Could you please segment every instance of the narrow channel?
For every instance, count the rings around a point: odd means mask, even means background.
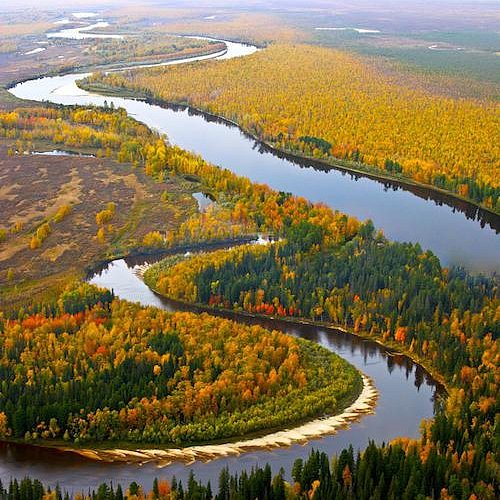
[[[425,371],[405,357],[391,354],[378,344],[361,340],[351,335],[322,328],[263,319],[257,321],[267,328],[278,328],[290,334],[317,342],[341,356],[372,378],[379,393],[375,414],[365,416],[345,430],[341,430],[336,434],[312,440],[303,445],[263,450],[225,458],[220,458],[205,463],[198,461],[188,466],[181,462],[166,464],[147,463],[143,465],[118,463],[112,464],[93,462],[74,455],[41,448],[34,449],[28,446],[0,444],[0,478],[7,479],[11,477],[21,478],[27,474],[49,484],[58,483],[69,490],[93,488],[111,479],[115,483],[128,484],[132,481],[136,481],[150,488],[155,477],[170,479],[174,475],[185,482],[192,469],[198,479],[216,481],[222,467],[228,466],[232,473],[270,462],[275,473],[282,467],[289,472],[296,458],[306,458],[312,449],[319,449],[331,455],[351,445],[356,449],[363,449],[370,439],[380,442],[387,442],[399,436],[418,437],[420,420],[433,417],[435,400],[441,389]],[[137,275],[138,266],[147,261],[138,257],[114,261],[100,269],[89,279],[91,283],[112,289],[118,297],[143,304],[163,308],[170,311],[177,309],[175,304],[153,293]]]

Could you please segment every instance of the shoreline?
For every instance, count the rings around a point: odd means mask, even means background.
[[[443,376],[429,367],[427,361],[419,357],[397,345],[392,341],[385,343],[381,340],[362,333],[357,333],[343,326],[330,323],[323,321],[317,321],[299,317],[279,317],[262,314],[224,308],[215,308],[206,304],[198,303],[191,303],[183,300],[170,298],[159,291],[149,284],[144,279],[144,274],[149,268],[163,260],[161,258],[154,263],[146,263],[140,266],[136,274],[153,293],[162,299],[166,300],[173,304],[185,308],[190,311],[203,312],[217,316],[221,316],[235,321],[243,319],[253,319],[259,321],[269,321],[275,323],[281,322],[298,326],[306,326],[316,328],[320,327],[328,330],[357,338],[366,342],[372,342],[384,349],[390,356],[404,356],[423,369],[425,373],[435,381],[438,389],[446,394],[449,394],[449,387]],[[280,330],[279,325],[276,329]]]
[[[229,238],[220,240],[208,241],[203,241],[176,245],[169,248],[153,248],[149,249],[140,246],[135,248],[131,248],[127,253],[113,255],[96,261],[86,266],[83,273],[83,279],[88,280],[90,276],[95,274],[112,262],[122,259],[136,259],[152,257],[161,260],[169,256],[186,252],[210,250],[215,250],[236,247],[242,245],[249,244],[258,239],[258,234],[243,235],[237,238]]]
[[[350,424],[358,421],[365,415],[374,413],[379,394],[371,379],[360,372],[363,383],[362,389],[355,401],[337,415],[314,419],[299,426],[280,430],[257,437],[221,444],[211,444],[188,446],[184,448],[149,449],[83,449],[35,444],[31,445],[50,448],[63,452],[70,452],[92,460],[111,462],[144,463],[153,461],[159,463],[159,467],[167,466],[174,460],[189,463],[199,460],[208,461],[216,458],[264,449],[280,448],[302,443],[326,435],[336,434],[338,430],[348,428]],[[380,175],[342,165],[333,165],[327,161],[281,150],[246,131],[236,122],[188,105],[180,105],[163,101],[162,104],[168,107],[181,106],[209,117],[223,121],[236,127],[259,143],[277,154],[321,164],[329,169],[335,169],[377,180],[384,180],[404,186],[417,186],[452,197],[498,217],[496,213],[472,201],[436,187],[390,176]],[[389,351],[394,350],[377,339],[365,337],[338,326],[294,318],[285,321],[297,324],[307,324],[313,326],[322,326],[377,343]],[[438,382],[444,385],[420,360],[416,361],[410,354],[404,353],[404,355],[422,367]],[[248,315],[269,320],[275,320],[273,316],[257,315]],[[226,311],[235,315],[244,316],[240,312]],[[208,311],[217,314],[217,310],[210,307]],[[134,67],[125,67],[118,70],[134,69]],[[147,98],[147,102],[154,102]]]
[[[136,69],[140,69],[144,65],[152,67],[164,66],[176,61],[182,60],[186,60],[186,63],[191,62],[190,59],[195,59],[199,57],[206,57],[206,60],[219,57],[227,53],[227,46],[226,49],[206,51],[202,51],[188,55],[180,55],[160,61],[153,62],[149,61],[137,62],[136,64],[121,66],[115,66],[121,64],[112,62],[107,64],[90,64],[86,66],[73,66],[65,68],[59,71],[53,70],[38,75],[34,75],[15,80],[2,84],[1,87],[8,91],[12,96],[21,101],[31,101],[28,99],[20,99],[13,95],[10,90],[20,84],[28,82],[32,80],[39,80],[45,78],[49,78],[62,76],[66,76],[72,74],[80,74],[84,75],[88,73],[103,72],[118,72]],[[59,106],[59,104],[48,102],[44,104]],[[41,101],[33,101],[39,105]],[[172,56],[176,55],[173,52]]]
[[[449,394],[449,387],[444,378],[441,374],[435,372],[428,364],[426,360],[424,360],[391,341],[385,343],[381,340],[362,333],[357,333],[343,326],[330,323],[323,321],[316,321],[298,317],[285,317],[267,316],[267,315],[223,308],[215,308],[206,304],[196,303],[192,303],[177,299],[169,298],[147,283],[144,279],[144,274],[148,268],[162,260],[162,259],[152,264],[145,264],[141,266],[136,274],[154,294],[163,299],[191,311],[202,312],[235,320],[235,321],[243,319],[261,321],[268,321],[279,324],[279,322],[300,326],[306,326],[316,328],[320,327],[328,330],[357,338],[366,342],[372,342],[384,349],[390,356],[403,356],[407,358],[424,370],[424,372],[436,382],[437,389],[446,394]],[[279,325],[276,329],[280,330]]]
[[[343,159],[333,158],[329,160],[314,158],[293,150],[282,150],[245,129],[236,121],[192,105],[186,102],[174,102],[152,96],[149,92],[142,92],[136,89],[118,87],[114,89],[116,94],[108,95],[92,85],[83,85],[76,79],[75,83],[80,89],[106,97],[122,97],[128,99],[142,100],[147,103],[174,110],[182,108],[203,116],[238,128],[243,134],[257,142],[261,146],[278,157],[287,159],[304,167],[311,167],[324,171],[335,170],[370,179],[383,183],[389,183],[393,187],[404,189],[423,199],[431,199],[437,204],[444,203],[452,208],[465,213],[466,217],[489,225],[496,233],[500,233],[500,213],[471,199],[463,197],[457,193],[440,188],[431,184],[422,183],[408,177],[398,177],[387,173],[379,172],[369,165],[361,165],[357,168],[349,164],[341,163]],[[11,88],[27,81],[50,77],[82,73],[102,71],[107,72],[120,72],[128,70],[140,69],[141,64],[107,69],[101,66],[71,67],[59,72],[54,72],[13,81],[2,86],[10,93]],[[217,59],[219,52],[210,52],[195,54],[187,58],[181,57],[154,64],[153,68],[165,65],[175,60],[190,59],[207,56],[206,60]],[[206,38],[224,43],[224,40],[201,35],[202,38]],[[195,35],[179,35],[173,34],[170,36],[189,37],[195,37]],[[253,45],[247,42],[234,42],[227,40],[229,42]],[[445,199],[435,199],[433,195],[440,196]],[[457,207],[457,202],[464,205]],[[310,165],[303,165],[306,161]]]
[[[366,165],[366,170],[336,163],[342,160],[333,157],[331,161],[316,158],[301,154],[295,151],[288,151],[280,149],[271,143],[264,140],[243,128],[238,122],[193,106],[189,104],[183,104],[161,100],[150,103],[170,108],[179,107],[184,107],[193,112],[196,112],[204,116],[217,119],[236,127],[243,133],[250,137],[262,146],[279,157],[283,157],[300,162],[308,161],[314,165],[323,165],[325,171],[336,170],[361,176],[372,180],[389,182],[398,187],[405,188],[418,188],[427,190],[439,195],[451,197],[454,201],[458,201],[467,204],[471,208],[483,211],[492,216],[496,219],[493,226],[493,221],[489,221],[490,225],[498,232],[500,232],[500,214],[490,208],[486,207],[475,201],[461,196],[457,193],[445,190],[436,186],[429,184],[421,183],[408,177],[398,177],[371,170],[372,166]],[[144,99],[149,103],[149,98]],[[460,209],[459,207],[453,206],[453,208]]]
[[[156,97],[132,88],[117,88],[115,97],[120,97],[120,92],[128,91],[128,96],[133,95],[135,99],[139,99],[149,104],[173,110],[183,108],[209,119],[216,120],[228,125],[236,127],[244,134],[275,155],[297,163],[309,162],[313,168],[317,168],[324,171],[335,170],[363,177],[380,182],[387,182],[395,186],[409,191],[418,196],[420,195],[414,192],[410,188],[426,190],[420,197],[425,198],[424,193],[429,197],[434,194],[449,198],[449,200],[432,200],[437,202],[443,202],[455,209],[467,213],[466,208],[483,212],[495,219],[486,221],[496,232],[500,232],[500,214],[489,208],[473,200],[463,197],[456,193],[428,184],[422,183],[408,177],[398,177],[373,170],[368,164],[365,169],[338,163],[341,159],[333,158],[329,161],[308,156],[295,151],[289,151],[280,149],[271,143],[264,140],[244,128],[236,121],[192,105],[186,102],[178,102],[170,101]],[[83,85],[76,81],[75,83],[80,89],[107,97],[107,95],[100,92],[99,88],[92,85]],[[467,207],[458,207],[452,202],[461,202]]]
[[[302,444],[312,439],[327,435],[332,435],[358,421],[364,416],[374,413],[379,394],[372,381],[369,377],[361,373],[363,388],[354,402],[337,415],[314,419],[296,427],[287,428],[257,437],[220,444],[205,444],[189,446],[182,448],[138,448],[133,450],[120,448],[104,449],[57,447],[51,448],[64,452],[70,452],[91,460],[112,463],[122,462],[143,464],[150,462],[157,462],[159,468],[166,467],[175,461],[189,464],[199,460],[206,462],[218,458],[230,456],[237,456],[244,453],[265,449],[271,449],[287,447],[297,444]]]
[[[166,467],[175,461],[184,463],[188,465],[198,460],[206,462],[219,458],[260,450],[283,448],[298,444],[304,444],[313,439],[335,434],[340,430],[348,429],[351,424],[360,421],[363,416],[374,414],[379,393],[370,377],[358,370],[363,383],[362,389],[355,400],[338,414],[326,417],[318,417],[293,427],[271,432],[265,435],[265,429],[260,436],[230,441],[226,443],[211,443],[187,446],[183,448],[139,448],[133,449],[111,448],[107,449],[91,448],[80,448],[40,443],[31,443],[3,440],[3,442],[47,449],[62,453],[70,453],[92,461],[108,463],[133,463],[141,465],[146,463],[155,462],[158,468]],[[226,309],[217,309],[201,304],[195,304],[166,297],[153,288],[147,285],[157,296],[192,311],[203,312],[235,320],[240,319],[277,322],[282,321],[290,324],[320,327],[376,344],[392,356],[404,356],[423,369],[428,376],[433,379],[439,392],[448,394],[448,387],[443,377],[435,373],[428,367],[426,362],[408,352],[399,350],[397,347],[359,333],[355,333],[343,327],[327,323],[298,318],[281,318]],[[175,251],[173,248],[166,252],[136,253],[136,257],[161,256]],[[153,264],[141,264],[136,273],[142,280],[145,270]],[[107,259],[102,265],[119,259]],[[131,254],[119,258],[135,257]]]

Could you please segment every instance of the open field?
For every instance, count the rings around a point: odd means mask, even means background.
[[[161,184],[144,174],[142,170],[107,159],[69,157],[63,156],[7,155],[7,144],[3,140],[0,144],[0,210],[2,214],[0,229],[6,232],[5,240],[0,243],[0,302],[5,306],[15,303],[29,288],[32,299],[51,283],[81,277],[85,268],[104,258],[125,253],[135,246],[140,246],[143,236],[150,231],[159,230],[163,232],[177,225],[187,214],[196,210],[196,201],[189,195],[189,181],[173,177]],[[116,204],[115,214],[110,222],[113,228],[107,234],[103,242],[97,241],[96,213],[106,208],[108,201]],[[49,221],[51,226],[51,232],[39,248],[30,249],[30,240],[38,228]],[[61,206],[71,206],[69,213],[59,222],[52,222]],[[161,201],[160,197],[166,190],[169,202]]]

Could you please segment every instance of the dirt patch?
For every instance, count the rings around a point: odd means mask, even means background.
[[[172,177],[161,183],[145,175],[142,169],[107,159],[58,156],[7,155],[8,141],[0,138],[0,176],[1,180],[0,197],[0,228],[6,232],[6,239],[0,243],[0,307],[16,300],[17,293],[11,293],[16,286],[20,290],[30,282],[30,290],[37,284],[50,282],[54,276],[82,276],[86,267],[111,256],[123,254],[140,245],[145,234],[155,230],[164,232],[174,228],[196,209],[196,202],[186,192],[185,180]],[[96,235],[99,227],[96,223],[96,213],[106,208],[108,201],[116,204],[115,215],[105,227],[105,241],[97,242]],[[30,249],[30,242],[39,227],[47,221],[52,229],[39,248]],[[54,216],[62,206],[70,207],[69,213],[59,222],[54,221]],[[164,191],[169,192],[169,202],[162,201],[161,196]]]
[[[0,186],[0,201],[14,201],[17,197],[17,195],[12,193],[13,190],[20,187],[17,183],[13,185],[4,185]],[[7,181],[4,180],[6,176],[2,176],[2,183]]]
[[[75,245],[71,243],[66,243],[52,247],[51,247],[44,251],[41,255],[42,258],[47,260],[51,262],[54,262],[60,257],[67,251],[75,247]]]

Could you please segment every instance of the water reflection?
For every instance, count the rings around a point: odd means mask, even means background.
[[[182,107],[164,108],[147,102],[113,97],[114,106],[125,108],[129,114],[159,132],[166,133],[171,143],[201,155],[206,160],[259,183],[265,183],[274,189],[293,193],[315,202],[319,202],[363,220],[371,218],[376,227],[382,229],[387,237],[394,240],[417,242],[425,249],[431,249],[441,260],[444,265],[460,265],[473,272],[494,273],[500,271],[500,241],[498,234],[500,218],[463,201],[416,186],[404,186],[397,181],[371,179],[369,175],[354,174],[328,167],[312,160],[301,160],[289,155],[275,151],[251,138],[229,122]],[[74,82],[83,76],[74,74],[60,77],[51,77],[24,82],[11,89],[16,96],[34,100],[47,100],[61,104],[102,105],[108,98],[86,92],[78,88]],[[243,54],[244,48],[232,51],[233,57]]]
[[[381,179],[367,172],[360,173],[354,172],[339,164],[331,165],[312,159],[304,159],[277,149],[257,140],[241,130],[242,135],[253,142],[252,149],[262,154],[270,153],[279,158],[287,161],[301,168],[311,168],[317,171],[324,172],[336,170],[351,180],[356,181],[365,178],[370,179],[383,186],[384,192],[404,190],[426,201],[432,201],[438,206],[445,205],[452,208],[453,213],[463,213],[467,219],[478,221],[482,228],[488,226],[498,234],[500,230],[500,216],[476,206],[476,205],[443,192],[438,192],[420,185],[407,184],[396,179]],[[222,125],[239,129],[239,127],[230,121],[214,115],[203,112],[199,110],[179,105],[169,105],[168,108],[179,112],[185,112],[190,116],[200,116],[207,122]]]
[[[167,133],[172,143],[201,154],[205,159],[258,182],[264,182],[276,189],[291,192],[365,219],[369,217],[391,238],[403,241],[420,241],[424,247],[433,249],[447,263],[465,264],[471,269],[489,272],[499,268],[498,245],[499,218],[462,201],[415,186],[403,186],[396,181],[379,181],[369,176],[328,169],[325,165],[311,160],[300,160],[284,153],[279,153],[247,136],[226,121],[183,108],[169,109],[130,99],[112,98],[115,105],[124,107],[133,116],[157,130]],[[179,463],[173,463],[160,470],[154,465],[100,464],[52,450],[7,444],[0,444],[0,479],[7,481],[12,477],[21,478],[28,474],[52,485],[57,482],[68,490],[94,488],[105,480],[127,484],[134,480],[150,488],[155,477],[187,479],[190,469],[194,471],[199,479],[216,481],[222,467],[228,466],[232,473],[270,462],[275,473],[283,466],[289,472],[295,458],[306,458],[312,448],[319,449],[331,455],[351,444],[357,449],[364,448],[370,439],[387,442],[398,436],[417,437],[420,420],[433,416],[435,403],[442,390],[424,369],[414,365],[408,358],[393,353],[375,343],[362,340],[335,330],[246,317],[244,321],[281,329],[291,334],[315,341],[343,357],[371,377],[380,393],[376,412],[335,435],[279,450],[264,450],[235,457],[218,459],[208,463],[196,463],[189,467]],[[91,282],[113,289],[119,297],[170,310],[182,309],[199,310],[168,301],[152,293],[137,276],[137,267],[148,261],[151,257],[137,257],[106,264],[91,277]],[[75,82],[83,75],[68,75],[25,82],[10,90],[18,97],[66,104],[103,105],[105,98],[76,89]],[[249,54],[255,48],[229,43],[225,58]],[[232,313],[218,313],[223,316],[234,317]]]
[[[155,464],[136,465],[95,463],[75,456],[62,454],[53,450],[8,444],[0,444],[0,479],[8,480],[13,477],[23,478],[27,473],[53,486],[56,482],[72,491],[76,488],[93,488],[103,481],[126,484],[134,480],[150,488],[155,477],[171,479],[173,475],[185,482],[191,470],[203,481],[217,481],[221,467],[228,466],[233,473],[269,462],[276,473],[282,467],[289,472],[296,458],[306,458],[312,449],[319,449],[331,455],[352,444],[355,449],[363,449],[371,438],[380,443],[389,441],[399,436],[417,437],[421,419],[432,417],[436,400],[443,390],[422,368],[415,365],[407,357],[395,354],[379,345],[330,328],[321,328],[308,325],[295,325],[283,320],[260,319],[247,317],[239,319],[249,324],[259,324],[272,329],[278,328],[290,334],[317,342],[346,359],[373,379],[380,395],[375,414],[367,416],[346,430],[339,431],[336,435],[315,439],[304,445],[294,445],[287,448],[257,451],[236,457],[221,458],[207,463],[196,462],[189,466],[175,462],[160,468]],[[158,258],[142,256],[115,261],[102,267],[89,279],[93,283],[111,288],[119,297],[140,302],[144,305],[154,305],[169,310],[201,310],[191,306],[183,306],[158,296],[143,284],[136,274],[137,267]],[[218,312],[220,316],[236,318],[231,312]]]

